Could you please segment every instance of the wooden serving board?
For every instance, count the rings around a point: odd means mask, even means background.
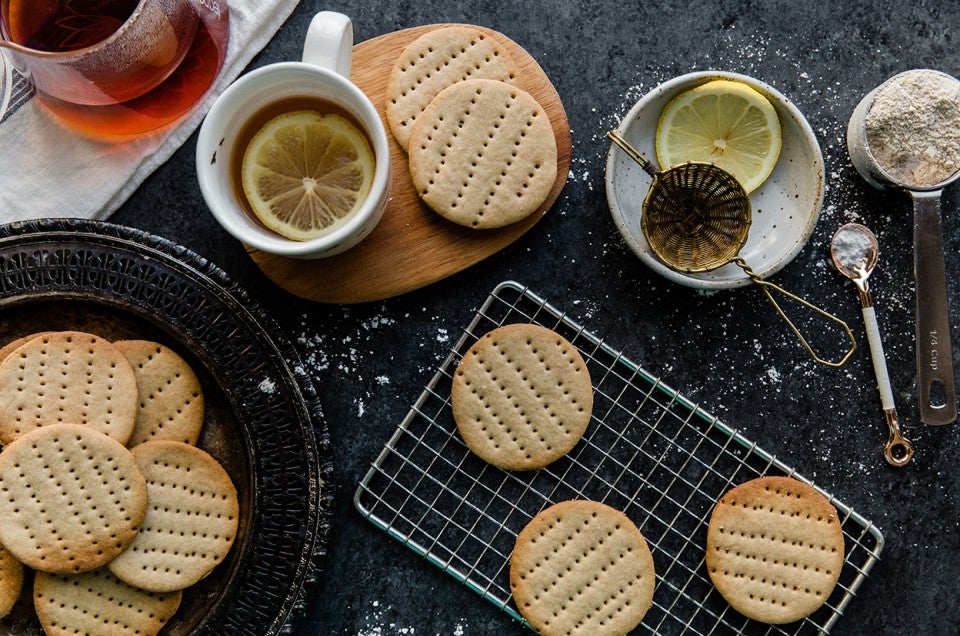
[[[536,223],[556,200],[568,176],[571,157],[571,141],[568,121],[558,94],[538,63],[520,46],[502,34],[482,27],[473,26],[503,44],[518,67],[517,84],[532,95],[548,114],[556,139],[558,156],[557,178],[545,202],[530,217],[509,226],[493,230],[474,230],[457,225],[439,216],[422,203],[411,181],[406,153],[386,126],[390,140],[393,177],[391,196],[382,219],[370,235],[357,246],[340,255],[318,260],[300,260],[274,255],[248,248],[249,254],[268,277],[287,291],[310,300],[331,303],[358,303],[388,298],[417,289],[461,271],[509,245]],[[404,47],[428,31],[447,25],[437,24],[401,30],[354,45],[351,78],[372,101],[385,122],[385,91],[390,72]]]

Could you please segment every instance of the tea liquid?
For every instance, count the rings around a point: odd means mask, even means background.
[[[311,110],[323,115],[336,114],[350,121],[364,136],[370,148],[374,147],[365,128],[353,114],[333,102],[313,96],[291,96],[268,104],[255,112],[245,121],[232,145],[232,154],[229,158],[232,187],[235,199],[250,219],[265,228],[251,208],[243,189],[242,178],[242,165],[245,152],[253,138],[269,121],[283,114],[303,110]]]
[[[138,0],[9,0],[3,3],[3,23],[9,39],[34,50],[53,52],[68,52],[94,45],[112,35],[130,16],[138,4]]]
[[[77,104],[59,99],[38,91],[35,98],[56,119],[68,127],[89,137],[111,140],[126,138],[163,128],[186,114],[201,99],[215,79],[224,60],[229,34],[229,22],[227,4],[216,0],[195,0],[196,10],[201,18],[194,38],[183,60],[167,79],[144,95],[118,103],[94,106]],[[1,0],[2,16],[7,37],[37,50],[64,51],[90,46],[108,37],[130,16],[138,4],[138,0]]]

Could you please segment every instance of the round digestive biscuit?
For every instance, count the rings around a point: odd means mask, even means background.
[[[109,634],[115,636],[149,636],[157,634],[178,609],[182,595],[181,591],[159,594],[138,589],[119,580],[103,567],[87,573],[72,575],[37,573],[33,589],[34,605],[43,630],[49,636],[64,636]]]
[[[99,567],[120,553],[135,537],[146,512],[147,498],[146,483],[130,452],[118,442],[86,426],[75,424],[52,424],[24,434],[0,452],[0,542],[22,563],[37,570],[56,573],[80,573]]]
[[[569,452],[581,438],[590,420],[593,402],[592,386],[586,365],[574,346],[560,335],[546,328],[530,324],[511,324],[486,333],[464,355],[453,377],[451,400],[453,413],[459,432],[470,449],[487,462],[507,470],[526,470],[542,468]]]
[[[7,444],[28,431],[54,423],[71,423],[86,424],[125,445],[133,431],[137,410],[137,384],[131,365],[121,353],[107,341],[94,335],[72,331],[51,333],[31,339],[16,349],[0,362],[0,443]]]
[[[200,449],[180,442],[163,440],[143,443],[131,449],[137,463],[147,480],[149,507],[140,532],[128,549],[108,564],[109,570],[120,579],[139,588],[156,592],[167,592],[188,587],[206,576],[225,558],[236,536],[239,514],[237,493],[227,473],[215,459]]]
[[[20,595],[24,580],[24,569],[22,565],[10,552],[0,545],[0,619],[10,612]]]
[[[737,486],[724,494],[711,515],[707,536],[706,563],[710,577],[720,594],[741,614],[766,623],[777,624],[793,622],[812,614],[828,599],[838,579],[844,561],[844,540],[836,509],[815,489],[795,479],[784,477],[761,477]]]
[[[550,507],[538,514],[520,533],[510,560],[510,586],[516,605],[526,620],[542,635],[574,635],[593,636],[625,634],[638,625],[651,606],[655,584],[654,562],[646,541],[639,530],[625,514],[602,503],[590,501],[565,501]]]
[[[464,26],[441,27],[428,32],[407,46],[400,55],[389,77],[386,92],[386,115],[389,126],[402,147],[406,149],[416,120],[437,94],[450,85],[464,80],[485,78],[510,82],[518,72],[510,56],[496,40],[476,29]]]
[[[139,393],[139,408],[134,429],[127,445],[131,447],[146,441],[161,439],[169,439],[195,445],[203,422],[204,404],[200,383],[189,365],[171,349],[155,342],[140,340],[126,340],[113,343],[130,363],[136,376]]]
[[[408,149],[411,178],[422,200],[437,213],[457,224],[477,229],[498,228],[518,221],[535,212],[548,196],[557,176],[557,150],[556,141],[548,116],[532,96],[521,89],[496,80],[468,80],[453,85],[440,92],[419,117],[413,131]]]
[[[53,332],[40,332],[27,335],[13,340],[9,342],[0,349],[0,361],[4,360],[12,352],[24,344],[37,337],[47,335]]]

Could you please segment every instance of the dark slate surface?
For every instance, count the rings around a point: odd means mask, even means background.
[[[954,25],[960,24],[960,4],[885,0],[844,2],[728,0],[664,0],[646,3],[575,0],[464,3],[404,0],[356,3],[304,1],[252,66],[297,58],[308,21],[315,11],[332,8],[352,15],[358,41],[405,27],[444,21],[476,23],[501,31],[524,46],[540,62],[564,101],[572,128],[573,160],[569,182],[551,213],[517,243],[458,276],[396,299],[350,307],[316,305],[291,298],[266,281],[235,241],[218,228],[203,204],[194,175],[195,136],[145,183],[111,220],[150,230],[189,246],[222,266],[264,301],[307,360],[325,406],[336,456],[336,522],[325,576],[294,632],[308,634],[523,634],[521,626],[362,519],[351,504],[356,484],[486,295],[504,278],[522,281],[608,341],[873,520],[887,537],[883,558],[836,627],[835,634],[955,634],[960,632],[960,522],[959,423],[938,430],[921,426],[915,404],[910,208],[906,196],[873,191],[857,177],[845,154],[844,135],[847,118],[860,97],[890,75],[909,68],[930,67],[960,74]],[[795,101],[817,133],[827,163],[828,189],[822,216],[807,247],[774,280],[845,318],[866,345],[854,288],[829,265],[827,241],[840,224],[856,219],[874,228],[881,245],[881,263],[872,280],[895,393],[905,430],[918,446],[915,465],[895,472],[880,457],[883,422],[866,346],[841,370],[825,369],[808,360],[755,288],[704,295],[668,282],[646,269],[625,246],[608,214],[603,185],[605,134],[640,96],[660,82],[691,70],[736,70],[764,80]],[[944,193],[944,218],[954,349],[959,352],[960,220],[956,188]]]

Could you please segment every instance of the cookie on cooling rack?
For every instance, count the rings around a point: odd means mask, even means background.
[[[453,377],[451,400],[453,414],[460,434],[469,448],[488,463],[509,470],[530,470],[544,467],[569,452],[581,438],[590,420],[593,402],[592,384],[586,365],[575,347],[563,337],[549,329],[534,324],[511,324],[493,330],[481,337],[464,355]]]
[[[769,476],[751,480],[728,491],[717,504],[710,518],[707,535],[706,562],[709,575],[716,588],[732,607],[747,617],[770,624],[790,623],[810,615],[826,602],[838,580],[844,561],[844,539],[836,509],[825,497],[811,487],[793,478]]]
[[[559,503],[539,513],[520,533],[510,560],[510,584],[513,597],[520,612],[540,635],[594,636],[625,634],[637,626],[651,606],[655,584],[654,562],[646,541],[639,530],[625,514],[599,502],[579,500]]]

